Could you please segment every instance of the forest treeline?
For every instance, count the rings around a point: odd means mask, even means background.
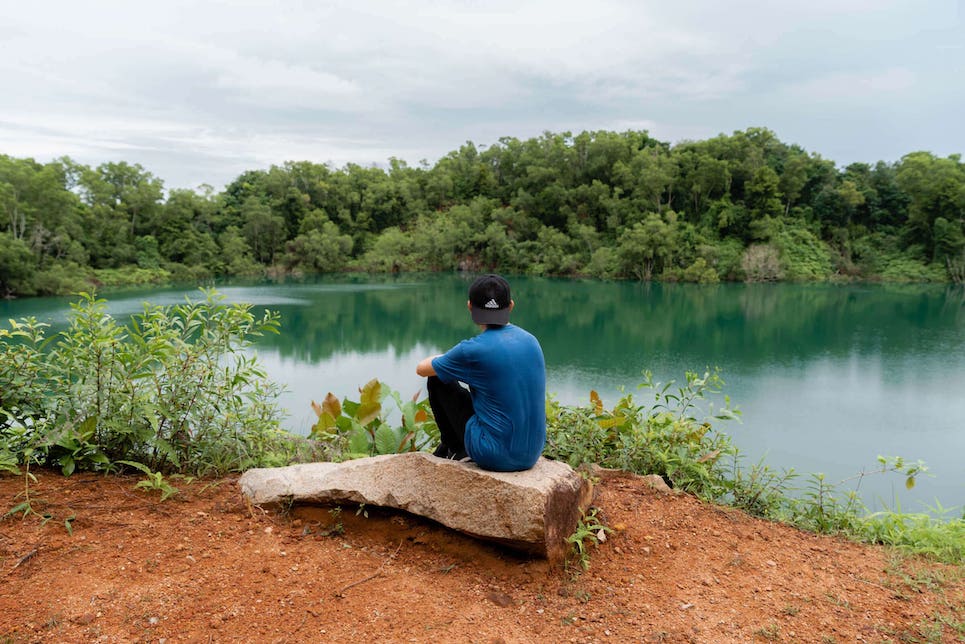
[[[293,162],[241,174],[220,193],[211,188],[164,190],[163,181],[138,164],[111,162],[93,168],[63,158],[45,164],[0,154],[0,296],[75,292],[96,285],[202,279],[219,276],[354,271],[370,272],[488,270],[517,274],[702,282],[725,280],[812,280],[965,281],[965,167],[958,153],[942,159],[928,152],[911,152],[897,162],[855,163],[843,168],[796,145],[784,144],[768,129],[754,128],[704,140],[670,144],[650,137],[646,131],[551,133],[525,140],[507,137],[488,147],[467,143],[434,163],[413,167],[391,158],[385,168]]]

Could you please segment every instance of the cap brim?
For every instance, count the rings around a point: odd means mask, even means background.
[[[498,309],[489,309],[472,307],[471,312],[472,319],[476,324],[495,325],[505,325],[509,323],[510,313],[510,308]]]

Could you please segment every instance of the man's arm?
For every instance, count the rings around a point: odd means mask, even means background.
[[[417,366],[416,371],[417,375],[424,377],[428,377],[437,375],[432,365],[432,360],[440,356],[438,355],[424,358]]]

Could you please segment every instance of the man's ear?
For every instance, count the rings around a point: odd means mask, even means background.
[[[468,309],[471,313],[472,307],[472,305],[470,300],[467,300],[467,311]]]
[[[514,309],[515,305],[515,301],[511,299],[509,307],[510,312],[511,311]]]

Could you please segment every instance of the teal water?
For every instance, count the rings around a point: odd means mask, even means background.
[[[512,282],[517,305],[513,320],[539,337],[546,356],[549,390],[563,403],[585,403],[592,388],[611,404],[626,390],[642,401],[650,394],[636,389],[646,368],[659,380],[683,379],[685,371],[719,366],[726,381],[725,392],[743,412],[742,422],[719,423],[753,463],[762,458],[771,466],[825,474],[834,482],[875,466],[878,454],[925,460],[934,476],[923,479],[909,492],[897,477],[871,476],[862,481],[861,492],[869,506],[921,511],[938,501],[945,506],[965,506],[965,300],[961,288],[926,286],[840,285],[673,285],[516,278]],[[413,373],[417,362],[476,332],[465,309],[467,279],[459,276],[408,276],[368,279],[341,276],[275,284],[224,284],[218,289],[230,299],[281,312],[284,331],[261,341],[256,349],[272,378],[288,387],[282,399],[288,429],[305,434],[314,418],[309,405],[329,392],[354,398],[357,388],[375,376],[406,396],[423,390],[424,381]],[[107,295],[113,315],[124,316],[140,311],[142,302],[177,303],[197,292],[192,288],[117,291]],[[61,325],[68,310],[66,298],[44,298],[0,303],[0,319],[30,315]]]

